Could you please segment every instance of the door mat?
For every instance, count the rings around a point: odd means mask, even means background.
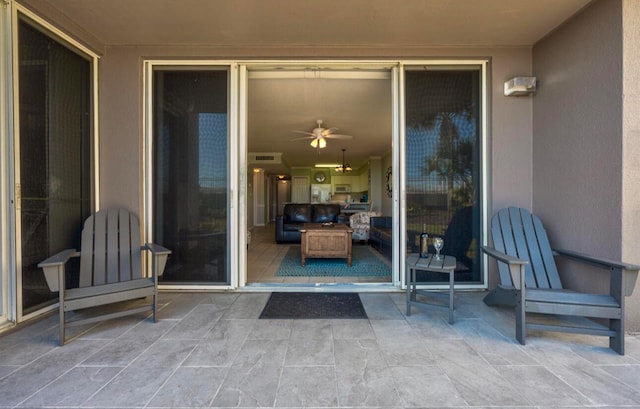
[[[311,293],[289,292],[273,292],[260,315],[260,319],[271,319],[276,318],[291,319],[367,319],[367,315],[357,293]]]

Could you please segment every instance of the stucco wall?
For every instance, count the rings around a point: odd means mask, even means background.
[[[490,180],[493,209],[512,204],[530,207],[532,198],[531,183],[532,176],[531,135],[531,99],[507,98],[502,95],[502,86],[504,81],[516,75],[527,75],[531,73],[531,49],[506,48],[494,49],[406,49],[315,49],[311,48],[222,50],[202,48],[169,47],[165,48],[107,47],[104,55],[101,59],[101,162],[102,206],[118,204],[141,209],[140,201],[142,120],[142,63],[145,58],[244,58],[374,58],[490,57],[490,141],[491,173]]]
[[[622,209],[622,259],[640,265],[640,116],[640,55],[640,3],[636,0],[624,0],[622,9],[623,43],[623,137],[622,146],[623,150]],[[640,289],[636,288],[634,296],[627,299],[626,311],[630,329],[640,332]]]
[[[621,259],[623,246],[622,196],[623,188],[623,132],[622,99],[623,91],[622,2],[618,0],[601,0],[593,3],[565,24],[533,47],[533,72],[539,81],[539,90],[533,98],[533,211],[542,218],[554,247],[571,249],[611,259]],[[608,274],[576,265],[560,262],[565,286],[579,290],[608,292]],[[636,313],[627,307],[629,328],[639,329]]]

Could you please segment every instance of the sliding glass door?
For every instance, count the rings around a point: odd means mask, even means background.
[[[93,208],[93,186],[92,157],[93,143],[92,120],[92,58],[81,53],[25,17],[19,17],[18,24],[19,138],[15,140],[16,162],[15,208],[18,240],[17,258],[20,277],[18,283],[20,315],[25,315],[57,301],[57,293],[50,292],[38,263],[59,251],[69,248],[79,248],[82,224]],[[70,267],[67,279],[69,286],[77,282],[77,273]]]
[[[229,128],[229,73],[227,69],[156,67],[152,71],[153,93],[152,188],[152,240],[173,251],[160,283],[165,284],[209,285],[230,283],[229,268],[230,243],[229,238]]]
[[[481,242],[483,177],[482,166],[482,97],[483,69],[478,65],[453,65],[409,68],[405,72],[405,131],[406,240],[408,253],[418,252],[419,237],[424,225],[431,238],[436,236],[444,238],[443,254],[455,256],[457,260],[456,283],[480,284],[482,280],[479,246]],[[446,279],[437,274],[420,273],[418,280],[427,283],[437,283]]]

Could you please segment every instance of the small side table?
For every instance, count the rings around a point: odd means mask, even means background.
[[[418,304],[426,304],[441,308],[449,308],[449,323],[453,325],[454,319],[453,313],[454,311],[454,279],[456,264],[456,258],[451,256],[440,255],[439,260],[435,255],[431,254],[425,258],[420,258],[418,254],[412,254],[407,258],[406,265],[406,284],[407,306],[407,316],[411,316],[411,306],[413,303]],[[442,296],[446,296],[446,294],[439,293],[429,290],[416,289],[416,270],[440,273],[445,273],[449,275],[449,301],[448,305],[438,304],[421,301],[417,301],[417,295]]]

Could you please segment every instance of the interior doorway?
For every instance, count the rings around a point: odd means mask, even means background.
[[[335,206],[340,217],[330,221],[350,225],[350,216],[374,210],[376,216],[393,218],[391,199],[381,194],[384,189],[380,163],[384,160],[390,162],[392,154],[392,120],[393,92],[391,66],[368,67],[366,63],[350,63],[320,68],[313,66],[280,67],[256,65],[248,68],[247,83],[247,174],[264,171],[266,183],[273,183],[274,209],[266,209],[268,223],[264,227],[258,224],[248,225],[252,240],[247,251],[247,284],[393,283],[392,257],[371,246],[368,237],[360,235],[353,243],[354,260],[371,262],[372,267],[348,269],[344,260],[315,260],[319,264],[326,264],[326,274],[304,267],[295,270],[290,259],[300,259],[300,238],[277,240],[278,229],[299,229],[304,221],[314,221],[313,215],[322,205]],[[308,219],[282,221],[291,215],[287,211],[294,205],[309,204],[308,215]],[[254,206],[261,201],[254,196],[248,203],[247,214],[256,219]],[[319,129],[329,136],[320,143],[312,135]],[[250,193],[269,192],[269,188],[257,190],[255,185],[247,189]],[[341,165],[350,165],[346,172],[335,171]],[[335,266],[330,263],[344,264],[344,268]]]

